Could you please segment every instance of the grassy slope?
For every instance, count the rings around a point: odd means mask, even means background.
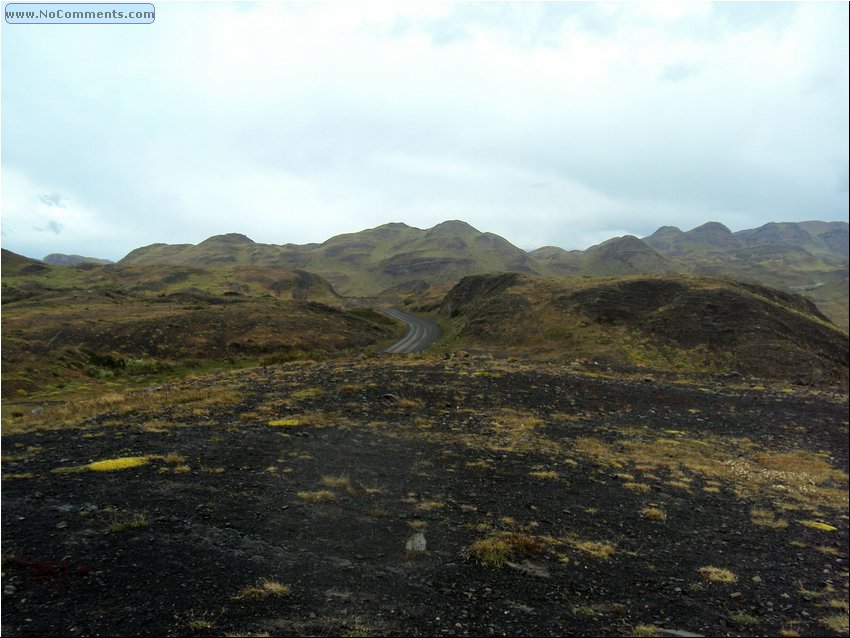
[[[285,267],[177,267],[161,265],[133,266],[50,266],[3,251],[3,305],[2,328],[3,396],[21,399],[37,394],[119,381],[150,379],[165,372],[180,373],[190,368],[319,356],[383,343],[395,336],[397,330],[382,317],[362,312],[348,313],[326,304],[340,301],[327,282],[315,275]]]
[[[448,349],[481,347],[572,361],[598,361],[629,368],[685,372],[737,372],[804,382],[847,383],[847,336],[836,329],[803,297],[767,288],[715,278],[674,275],[613,278],[546,278],[523,275],[467,277],[447,295],[440,311]]]
[[[157,244],[135,250],[122,260],[121,264],[174,264],[186,266],[290,266],[316,273],[328,280],[339,293],[349,296],[374,297],[385,291],[400,297],[431,284],[453,283],[468,275],[492,272],[522,272],[535,274],[604,277],[637,274],[692,273],[715,274],[749,280],[787,290],[796,290],[814,300],[822,310],[838,327],[848,330],[847,255],[847,224],[819,222],[768,224],[760,228],[732,233],[719,223],[708,223],[687,232],[668,226],[642,240],[630,236],[615,238],[585,251],[566,251],[550,246],[526,253],[493,233],[482,233],[465,223],[450,220],[425,231],[398,222],[334,237],[323,243],[300,246],[258,244],[239,234],[215,236],[195,246]]]

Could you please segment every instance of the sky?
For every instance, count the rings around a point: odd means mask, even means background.
[[[118,260],[134,248],[158,242],[195,244],[215,234],[238,231],[263,244],[309,243],[395,221],[424,228],[458,218],[526,249],[549,245],[578,250],[620,235],[646,236],[665,224],[687,230],[714,220],[736,231],[775,221],[848,221],[848,2],[757,3],[407,2],[155,3],[156,22],[144,25],[1,25],[0,242],[4,248],[38,259],[55,251]]]

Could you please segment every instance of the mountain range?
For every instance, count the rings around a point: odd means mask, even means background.
[[[284,266],[314,273],[329,281],[338,294],[348,297],[400,296],[422,290],[434,284],[453,283],[468,275],[498,272],[512,272],[553,276],[611,277],[638,274],[713,274],[751,281],[808,296],[827,317],[846,331],[848,326],[848,223],[840,222],[769,223],[762,227],[734,232],[718,222],[709,222],[686,232],[668,225],[643,238],[628,236],[614,238],[582,251],[549,246],[526,252],[496,234],[479,231],[463,221],[452,220],[423,230],[400,223],[390,223],[358,232],[339,235],[318,244],[262,244],[240,234],[216,235],[196,245],[159,243],[134,250],[118,262],[119,266],[165,264],[185,266]]]

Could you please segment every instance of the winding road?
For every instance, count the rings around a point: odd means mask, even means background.
[[[402,339],[382,351],[386,353],[396,353],[409,354],[423,351],[436,341],[440,334],[440,329],[434,322],[411,315],[394,308],[389,308],[382,311],[385,315],[404,323],[408,326],[408,331]]]

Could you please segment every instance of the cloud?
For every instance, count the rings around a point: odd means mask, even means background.
[[[53,192],[53,193],[41,195],[39,199],[45,204],[52,207],[67,208],[67,204],[66,204],[62,195],[57,192]]]
[[[37,227],[36,230],[40,232],[51,232],[57,235],[61,234],[63,229],[63,225],[59,222],[55,220],[49,220],[45,226],[46,227]]]
[[[253,5],[175,3],[159,6],[155,25],[42,31],[5,26],[2,43],[3,99],[3,243],[39,252],[74,252],[117,259],[138,246],[159,241],[196,242],[218,232],[237,231],[270,243],[317,241],[391,220],[423,226],[458,217],[528,247],[536,243],[578,248],[609,230],[648,234],[664,223],[693,227],[713,218],[735,229],[772,221],[817,218],[847,219],[847,53],[847,5],[836,3],[746,6],[735,3],[355,3],[260,3]],[[29,233],[59,223],[63,232]]]

